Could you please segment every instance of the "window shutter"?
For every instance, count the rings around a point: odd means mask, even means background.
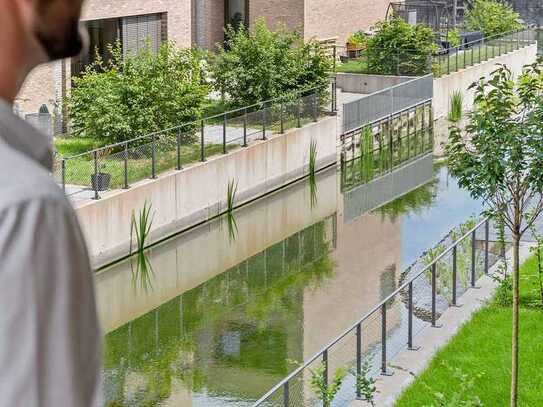
[[[158,52],[161,42],[162,34],[161,30],[162,26],[161,21],[161,16],[157,14],[139,16],[125,17],[122,19],[123,29],[123,54],[135,53],[144,47],[148,41],[151,48],[154,52]]]

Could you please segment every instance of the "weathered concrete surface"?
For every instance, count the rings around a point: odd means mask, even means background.
[[[342,89],[343,92],[350,93],[370,94],[414,79],[414,77],[408,76],[376,75],[366,74],[338,73],[336,77],[338,88]]]
[[[447,115],[449,110],[449,99],[452,92],[459,90],[463,92],[463,97],[464,110],[468,111],[472,110],[474,95],[474,90],[467,90],[471,84],[483,77],[487,76],[496,69],[496,64],[506,64],[516,78],[520,74],[524,65],[535,62],[537,58],[537,43],[532,45],[508,53],[481,63],[438,78],[434,79],[434,94],[433,98],[434,118],[438,119]]]
[[[377,392],[375,400],[375,407],[392,406],[405,389],[425,370],[437,352],[446,345],[465,323],[471,319],[472,314],[482,307],[492,296],[498,284],[489,276],[484,276],[477,281],[478,289],[469,289],[459,300],[460,307],[451,307],[443,313],[437,322],[443,326],[439,328],[426,327],[420,334],[415,337],[415,346],[421,346],[418,351],[403,350],[388,364],[394,372],[393,376],[378,376],[376,384]],[[528,259],[533,243],[521,243],[520,258],[521,263]],[[348,404],[352,407],[366,407],[366,403],[362,401],[354,401]],[[507,254],[507,264],[511,265],[512,249]],[[499,263],[490,269],[490,274],[496,273]]]
[[[118,190],[104,193],[101,200],[74,204],[85,235],[93,262],[97,266],[128,252],[130,236],[130,219],[133,211],[139,211],[146,201],[150,202],[155,213],[150,240],[156,239],[214,217],[226,209],[227,188],[229,181],[234,180],[237,184],[236,204],[253,199],[301,177],[307,172],[310,142],[314,139],[317,143],[317,159],[318,169],[336,162],[336,145],[337,123],[336,117],[329,117],[282,135],[273,136],[268,141],[260,141],[250,146],[227,154],[209,158],[207,162],[193,165],[182,170],[162,174],[155,180],[146,180],[136,183],[128,190]]]
[[[149,261],[155,271],[151,277],[152,289],[146,290],[140,287],[134,286],[131,262],[122,262],[100,272],[95,276],[98,311],[100,317],[102,329],[107,333],[146,313],[238,264],[269,247],[302,230],[324,219],[335,215],[337,206],[336,198],[337,178],[335,168],[330,168],[317,175],[316,180],[318,197],[324,197],[311,206],[310,192],[307,182],[303,181],[235,211],[234,215],[238,229],[235,240],[230,238],[228,228],[224,219],[217,219],[170,240],[151,249],[148,254]]]

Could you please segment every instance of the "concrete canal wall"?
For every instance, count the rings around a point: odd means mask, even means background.
[[[336,146],[337,124],[336,117],[327,117],[316,122],[280,135],[275,135],[266,141],[260,141],[230,153],[209,158],[207,162],[196,164],[183,170],[160,174],[158,179],[142,181],[131,186],[130,190],[118,190],[105,193],[100,200],[76,204],[76,211],[86,238],[94,265],[99,266],[127,253],[130,241],[130,221],[132,212],[141,210],[147,200],[155,213],[151,236],[151,241],[209,219],[225,210],[228,184],[232,180],[237,183],[236,205],[248,201],[302,177],[307,171],[311,141],[315,140],[317,144],[317,167],[322,168],[336,162]]]
[[[107,333],[147,313],[181,294],[194,288],[259,253],[277,243],[314,224],[327,219],[328,229],[332,229],[337,206],[336,196],[337,180],[335,168],[331,168],[317,175],[317,203],[311,206],[310,191],[306,182],[301,182],[237,210],[235,216],[238,229],[235,240],[230,238],[226,222],[217,219],[178,237],[170,240],[151,249],[147,255],[154,272],[150,279],[152,289],[146,290],[134,283],[132,268],[137,269],[137,264],[128,262],[119,263],[97,274],[95,278],[98,310],[103,330]],[[332,241],[334,232],[327,229],[327,236]]]
[[[520,74],[524,65],[534,63],[537,58],[537,43],[532,45],[516,50],[492,59],[441,77],[434,79],[433,103],[434,113],[434,118],[437,119],[444,117],[448,114],[450,101],[450,94],[457,90],[461,90],[464,96],[463,101],[465,110],[468,111],[472,108],[474,96],[474,90],[467,90],[471,84],[483,77],[487,76],[496,69],[496,64],[503,64],[507,65],[515,77]]]

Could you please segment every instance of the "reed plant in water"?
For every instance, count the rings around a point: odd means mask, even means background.
[[[153,222],[154,214],[151,216],[152,204],[145,201],[143,208],[136,214],[133,210],[131,218],[130,247],[130,255],[136,255],[131,261],[132,275],[132,282],[135,288],[139,285],[146,290],[152,287],[151,281],[153,273],[152,265],[145,249],[148,244],[148,241]],[[132,246],[135,239],[135,247]],[[134,269],[134,262],[137,264]]]
[[[450,97],[450,110],[448,115],[448,119],[450,122],[457,123],[462,119],[463,111],[462,112],[463,106],[463,96],[461,91],[457,90],[452,93]]]
[[[316,205],[317,201],[317,189],[316,178],[317,148],[317,144],[316,140],[311,140],[309,151],[309,165],[308,163],[309,177],[310,198],[311,208],[312,208]]]
[[[227,188],[227,198],[226,202],[227,204],[227,208],[226,217],[228,226],[229,234],[230,239],[232,240],[236,238],[238,230],[237,223],[234,216],[233,212],[234,210],[238,184],[237,181],[229,180]]]

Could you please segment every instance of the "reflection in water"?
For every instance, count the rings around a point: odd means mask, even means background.
[[[293,361],[305,361],[396,288],[405,266],[443,236],[459,218],[458,224],[479,207],[448,178],[444,167],[432,172],[431,157],[425,157],[399,172],[394,172],[338,195],[340,177],[335,168],[317,175],[313,188],[309,182],[300,183],[232,213],[239,233],[231,240],[220,219],[178,237],[148,253],[153,263],[153,290],[136,296],[126,292],[126,275],[130,276],[130,265],[119,264],[96,277],[101,319],[105,332],[105,393],[107,406],[248,406],[295,368]],[[389,329],[400,325],[404,305],[390,302]],[[379,338],[380,330],[365,333],[364,346],[369,348]],[[423,184],[427,185],[402,202],[393,200]],[[377,213],[367,212],[392,200],[392,205]],[[319,199],[313,203],[312,195],[318,188]],[[445,217],[436,215],[445,211],[451,215]],[[298,389],[300,395],[311,389]],[[345,357],[352,355],[346,346]]]
[[[329,254],[333,237],[329,234],[333,220],[329,218],[303,230],[162,305],[151,312],[128,323],[106,336],[105,377],[107,405],[155,405],[176,396],[179,401],[192,392],[197,393],[196,398],[206,399],[211,396],[216,398],[255,399],[288,372],[287,359],[301,360],[300,326],[303,319],[302,299],[304,290],[316,288],[333,275],[334,266]]]
[[[140,290],[142,290],[146,292],[150,289],[152,289],[152,281],[154,274],[153,268],[151,262],[149,255],[150,250],[145,250],[139,251],[129,259],[132,275],[132,283],[135,294]]]

